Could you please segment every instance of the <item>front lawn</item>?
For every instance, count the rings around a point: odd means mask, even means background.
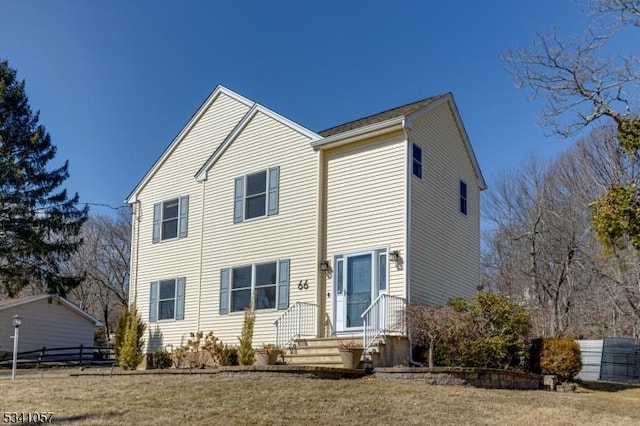
[[[492,390],[450,386],[431,386],[406,382],[388,382],[370,377],[353,380],[326,380],[286,376],[276,377],[198,375],[152,375],[68,377],[69,371],[58,373],[47,371],[43,374],[23,373],[16,382],[11,382],[6,370],[0,373],[0,404],[3,412],[23,413],[53,411],[53,424],[218,424],[223,425],[263,424],[322,425],[468,424],[531,425],[535,424],[594,425],[640,425],[640,387],[604,386],[581,387],[574,393]]]

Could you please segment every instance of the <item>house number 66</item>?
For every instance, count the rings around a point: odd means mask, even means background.
[[[298,285],[298,289],[301,290],[305,290],[309,288],[308,281],[309,280],[304,280],[304,282],[301,280],[300,280]]]

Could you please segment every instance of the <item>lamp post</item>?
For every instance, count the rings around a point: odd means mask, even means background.
[[[13,354],[12,377],[12,381],[15,381],[16,374],[17,360],[18,343],[19,335],[19,328],[22,323],[22,318],[17,314],[12,317],[12,322],[14,329],[14,334],[13,338],[14,338]]]

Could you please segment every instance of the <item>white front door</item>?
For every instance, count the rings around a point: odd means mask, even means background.
[[[376,251],[374,252],[364,252],[342,256],[335,259],[334,266],[335,320],[336,331],[352,331],[360,329],[363,325],[362,315],[380,293],[387,293],[386,251]]]

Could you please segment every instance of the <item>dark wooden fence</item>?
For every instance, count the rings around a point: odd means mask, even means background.
[[[77,347],[66,347],[48,348],[44,347],[38,350],[23,352],[18,352],[17,361],[19,365],[27,364],[36,366],[55,365],[82,365],[111,364],[115,361],[113,347],[91,347],[81,345]],[[8,353],[8,357],[0,361],[0,367],[11,367],[12,363],[12,355]]]

